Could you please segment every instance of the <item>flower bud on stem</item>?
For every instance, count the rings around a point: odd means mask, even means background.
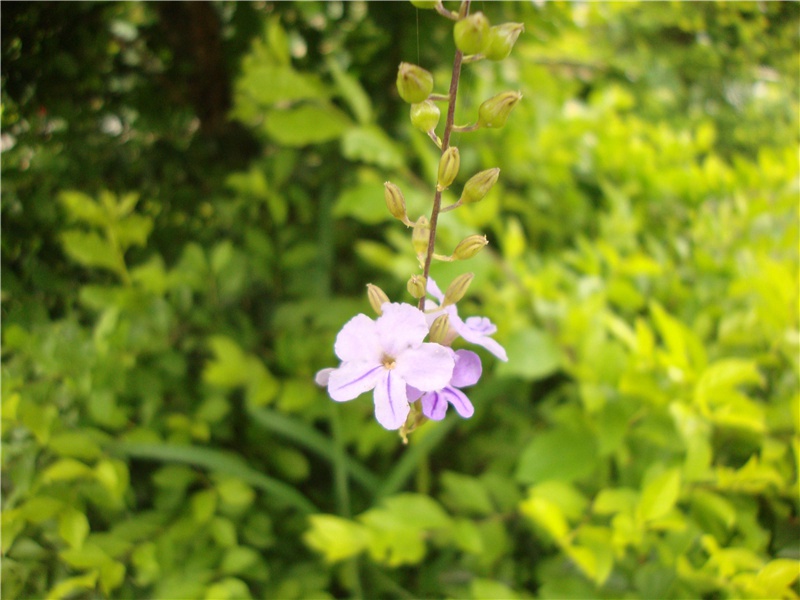
[[[457,260],[465,260],[473,257],[485,247],[488,243],[486,236],[475,234],[469,236],[460,242],[456,247],[452,256]]]
[[[462,299],[470,285],[474,275],[473,273],[464,273],[455,278],[448,287],[441,305],[443,307],[450,305],[455,304]]]
[[[432,228],[428,218],[423,215],[421,215],[413,226],[412,235],[412,245],[415,252],[421,263],[424,263],[426,255],[433,242]],[[427,279],[427,271],[422,276]]]
[[[415,274],[407,281],[407,290],[414,298],[419,299],[424,297],[426,293],[426,280],[424,277]]]
[[[438,171],[437,191],[442,191],[446,189],[451,185],[458,173],[460,166],[460,156],[458,148],[454,146],[446,149],[443,153],[440,160]]]
[[[382,305],[390,302],[390,300],[383,290],[377,286],[370,283],[371,284],[367,284],[367,292],[370,305],[378,316],[382,315]]]
[[[413,226],[407,215],[405,200],[402,192],[397,185],[387,181],[384,184],[385,190],[385,201],[388,209],[391,215],[402,222],[407,226]]]
[[[436,318],[430,326],[429,337],[429,341],[442,344],[446,343],[450,327],[449,324],[449,315],[445,313]]]

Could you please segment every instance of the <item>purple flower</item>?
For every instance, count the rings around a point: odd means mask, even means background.
[[[374,321],[365,315],[359,314],[346,323],[337,336],[334,348],[336,355],[343,361],[338,368],[320,370],[315,378],[318,384],[327,386],[330,397],[339,402],[351,400],[365,392],[374,390],[375,417],[385,429],[395,430],[403,425],[410,411],[407,386],[426,392],[441,389],[450,383],[456,361],[451,350],[435,343],[422,343],[429,329],[423,312],[408,304],[386,303],[382,306],[382,315]]]
[[[454,335],[459,335],[467,341],[483,347],[503,361],[509,361],[505,349],[496,341],[489,336],[497,332],[497,328],[487,317],[468,317],[465,322],[458,315],[455,305],[450,305],[440,310],[436,310],[439,306],[429,299],[426,303],[426,312],[429,325],[439,316],[445,313],[449,315],[449,323]],[[427,285],[427,291],[441,303],[444,299],[444,295],[430,276]]]
[[[442,420],[446,413],[448,403],[453,405],[455,409],[462,418],[470,418],[474,413],[474,408],[467,396],[458,388],[473,385],[479,380],[482,372],[481,361],[477,354],[466,350],[454,351],[455,365],[449,384],[440,389],[425,393],[410,387],[408,395],[411,401],[421,396],[422,413],[431,420]]]

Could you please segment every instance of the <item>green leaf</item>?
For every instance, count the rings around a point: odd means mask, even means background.
[[[561,509],[555,502],[543,497],[532,496],[524,500],[520,504],[520,512],[528,518],[551,538],[553,542],[558,542],[563,539],[569,531],[569,525]]]
[[[200,523],[205,523],[213,516],[216,510],[218,496],[215,489],[208,489],[199,491],[193,494],[190,499],[191,514],[195,522]]]
[[[114,451],[132,458],[159,460],[167,462],[180,462],[200,466],[221,473],[237,477],[272,496],[276,500],[296,508],[303,513],[318,512],[315,506],[294,488],[278,480],[269,477],[251,468],[240,457],[224,451],[194,446],[186,446],[125,442],[118,442],[111,447]]]
[[[242,573],[261,561],[260,555],[252,548],[244,546],[237,546],[228,549],[225,553],[220,568],[223,573],[229,575]]]
[[[306,448],[326,460],[333,461],[338,452],[330,438],[322,435],[315,429],[297,419],[291,418],[279,412],[261,408],[250,407],[248,414],[259,427],[265,430],[282,436]],[[364,465],[353,458],[349,454],[345,454],[343,459],[349,475],[367,491],[374,492],[377,488],[379,482],[377,476],[367,469]],[[285,387],[287,382],[283,382]]]
[[[109,560],[100,567],[100,587],[106,597],[110,597],[112,591],[119,587],[124,581],[126,570],[125,564],[121,562]]]
[[[203,371],[203,379],[208,383],[225,388],[233,388],[243,385],[249,380],[251,373],[248,357],[235,341],[225,336],[214,336],[208,339],[208,343],[215,358],[207,363]]]
[[[574,481],[590,474],[596,467],[598,457],[596,443],[591,433],[585,430],[571,429],[560,427],[537,435],[520,454],[516,475],[518,481],[524,483],[536,483],[549,480]]]
[[[370,531],[369,549],[370,556],[376,561],[392,567],[408,564],[418,564],[426,554],[425,540],[429,537],[429,530],[444,529],[450,530],[453,524],[450,518],[435,501],[425,495],[408,493],[390,497],[382,500],[380,506],[362,514],[358,518]]]
[[[279,103],[292,102],[302,100],[327,98],[329,94],[325,87],[316,75],[296,72],[290,65],[279,65],[259,64],[247,68],[236,84],[236,88],[239,94],[246,96],[247,101],[263,107]]]
[[[65,209],[72,220],[78,221],[98,227],[102,227],[108,223],[109,219],[107,212],[91,197],[81,192],[73,190],[66,190],[59,193],[58,200]]]
[[[510,587],[498,581],[482,578],[473,578],[470,584],[470,598],[477,600],[516,600],[522,597]]]
[[[88,519],[84,513],[72,507],[68,507],[59,515],[58,524],[59,535],[71,548],[80,549],[90,530]]]
[[[682,480],[680,469],[672,468],[652,478],[644,487],[637,509],[637,516],[644,521],[651,521],[663,517],[672,510],[677,502],[680,493]]]
[[[220,480],[216,485],[216,489],[219,494],[220,501],[224,504],[234,508],[238,511],[242,510],[251,505],[255,498],[255,494],[252,488],[241,480],[234,477],[227,477]]]
[[[61,551],[59,555],[62,560],[69,565],[77,569],[99,568],[104,564],[111,560],[107,553],[102,550],[98,545],[88,542],[83,544],[80,548],[73,548]]]
[[[263,126],[266,133],[279,144],[294,147],[298,147],[325,142],[338,138],[351,126],[349,119],[340,111],[331,105],[305,104],[295,108],[283,110],[271,110],[267,112]]]
[[[102,453],[100,446],[85,430],[79,431],[65,431],[54,435],[50,438],[49,445],[52,450],[61,456],[90,460],[98,458]]]
[[[82,478],[89,478],[93,476],[92,469],[84,463],[70,458],[64,458],[58,460],[45,469],[42,474],[42,480],[45,482],[62,481],[64,480],[69,481]]]
[[[128,489],[130,479],[127,466],[124,462],[115,459],[113,460],[105,459],[98,462],[94,468],[94,476],[116,501],[121,501]]]
[[[392,139],[388,137],[384,131],[378,127],[373,125],[349,128],[342,137],[342,152],[345,157],[353,161],[359,161],[392,170],[398,169],[404,164],[404,157]],[[379,198],[383,200],[382,189]],[[385,211],[385,204],[382,203]]]
[[[371,101],[368,95],[357,79],[342,69],[333,57],[329,56],[326,59],[326,65],[333,78],[338,90],[340,96],[346,101],[357,121],[361,125],[367,125],[372,119],[372,110]]]
[[[149,217],[136,214],[131,214],[117,222],[113,226],[117,242],[122,252],[133,245],[144,247],[147,243],[147,239],[153,227],[153,220]]]
[[[224,517],[216,516],[211,521],[209,525],[209,530],[216,543],[221,547],[228,548],[237,545],[237,536],[236,527],[230,519]]]
[[[699,488],[693,491],[691,497],[691,514],[694,520],[700,525],[703,530],[712,534],[721,542],[727,539],[736,523],[737,519],[736,509],[729,500],[722,496],[710,491]]]
[[[476,555],[482,555],[486,550],[481,532],[476,522],[468,518],[454,519],[453,530],[453,538],[458,548],[468,553]]]
[[[639,494],[636,490],[629,488],[603,488],[597,495],[594,500],[592,507],[593,512],[600,515],[607,515],[619,513],[632,514],[639,500]]]
[[[226,577],[210,585],[207,589],[205,595],[205,600],[248,600],[252,598],[249,587],[243,580],[232,577]]]
[[[60,240],[66,254],[72,259],[85,267],[92,268],[103,268],[119,274],[125,270],[120,256],[116,249],[107,241],[94,232],[86,232],[75,230],[69,230],[61,233]]]
[[[311,548],[323,555],[326,561],[334,563],[359,554],[366,548],[369,541],[369,533],[363,525],[337,516],[321,514],[309,516],[310,527],[303,536],[305,543]]]
[[[529,380],[541,379],[556,372],[561,366],[561,352],[552,339],[546,332],[535,328],[527,328],[512,333],[504,344],[509,358],[508,362],[499,363],[496,370],[497,375],[504,377],[514,376]]]
[[[481,481],[472,477],[448,471],[442,474],[440,481],[443,488],[442,497],[442,502],[455,512],[485,516],[495,512],[487,489]]]
[[[84,590],[92,590],[96,586],[99,574],[97,571],[91,571],[83,575],[71,577],[63,580],[50,589],[45,600],[58,600],[74,596],[76,592]]]

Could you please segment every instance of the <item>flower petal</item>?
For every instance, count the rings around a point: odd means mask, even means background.
[[[333,348],[337,356],[344,362],[380,361],[382,352],[377,333],[376,322],[363,314],[358,314],[345,324],[338,334]]]
[[[315,376],[315,382],[320,386],[324,387],[328,385],[330,374],[332,372],[336,369],[333,368],[324,368],[317,372]]]
[[[506,352],[502,346],[484,332],[490,330],[495,332],[496,328],[486,317],[479,318],[479,321],[473,321],[473,318],[468,318],[468,323],[466,323],[457,316],[450,315],[450,325],[459,335],[467,341],[485,348],[487,350],[503,361],[508,361]]]
[[[377,333],[383,352],[390,357],[397,358],[405,349],[419,346],[429,331],[424,314],[415,307],[408,304],[393,303],[384,304],[382,308],[383,312],[376,322]]]
[[[443,394],[439,391],[432,392],[429,392],[422,396],[421,402],[423,414],[430,419],[438,421],[443,419],[445,417],[448,403]]]
[[[473,316],[467,318],[464,322],[466,327],[475,332],[484,335],[491,335],[497,332],[497,327],[486,317]]]
[[[420,347],[406,350],[396,358],[396,364],[394,372],[408,384],[424,392],[437,390],[448,384],[451,378],[455,362],[453,351],[449,348],[433,343],[422,343]]]
[[[346,401],[351,400],[375,387],[385,369],[381,363],[369,362],[352,362],[343,364],[329,373],[328,382],[328,393],[334,401]]]
[[[420,398],[423,394],[423,392],[411,386],[407,385],[406,389],[407,397],[409,403],[413,402]]]
[[[473,352],[466,350],[459,350],[455,352],[455,367],[450,382],[451,386],[459,388],[474,385],[480,379],[482,372],[482,366],[479,356]]]
[[[474,408],[467,396],[461,391],[453,387],[449,386],[444,388],[441,393],[449,403],[453,405],[455,409],[462,418],[470,418],[474,413]]]
[[[440,289],[434,280],[430,277],[428,277],[427,284],[427,292],[435,298],[441,303],[444,298],[444,293]]]
[[[410,410],[406,392],[406,384],[393,370],[384,370],[375,387],[374,397],[375,413],[376,420],[385,428],[391,430],[399,429],[405,422]]]

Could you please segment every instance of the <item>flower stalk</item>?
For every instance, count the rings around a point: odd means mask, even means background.
[[[441,141],[442,155],[446,152],[449,147],[454,125],[456,101],[463,57],[463,51],[456,49],[448,94],[448,109]],[[423,277],[427,280],[430,273],[430,269],[433,258],[437,224],[441,206],[442,191],[437,188],[434,195],[433,205],[429,221],[430,225],[430,231],[427,250],[423,266]],[[468,16],[471,0],[465,0],[462,6],[463,14]],[[423,312],[425,307],[425,297],[419,299],[418,308]]]

